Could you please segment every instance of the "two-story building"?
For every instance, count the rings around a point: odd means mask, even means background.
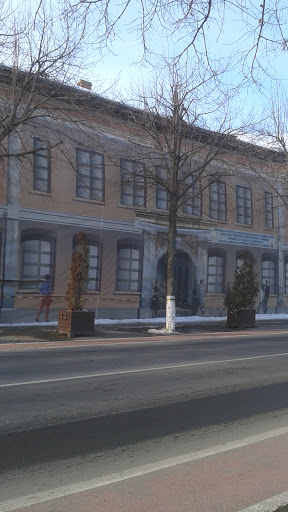
[[[10,156],[1,160],[0,219],[1,249],[1,322],[32,321],[39,306],[38,284],[48,272],[53,278],[53,299],[50,318],[57,319],[57,310],[65,308],[65,293],[76,236],[81,231],[86,234],[89,244],[90,268],[85,307],[96,311],[96,318],[133,318],[150,316],[150,303],[154,279],[164,283],[166,272],[165,261],[167,249],[168,197],[162,187],[146,183],[136,178],[143,175],[143,162],[136,157],[140,147],[145,149],[151,142],[127,115],[128,107],[85,91],[78,98],[78,89],[65,87],[65,95],[73,95],[73,101],[66,104],[64,98],[59,109],[59,98],[50,102],[50,115],[40,113],[21,126],[1,144]],[[176,300],[178,314],[190,313],[193,282],[203,278],[206,286],[206,313],[218,315],[222,311],[226,285],[232,281],[240,250],[248,247],[254,254],[260,283],[269,280],[271,296],[269,302],[270,311],[283,311],[288,303],[288,264],[287,213],[275,191],[276,184],[258,176],[267,163],[267,151],[238,141],[234,148],[223,148],[220,160],[218,156],[210,166],[224,166],[227,160],[227,173],[222,173],[221,179],[208,182],[198,194],[188,198],[179,211],[177,223]],[[23,146],[25,155],[18,157]]]

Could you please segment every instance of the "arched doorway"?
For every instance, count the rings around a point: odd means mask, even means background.
[[[192,285],[192,278],[193,276],[191,259],[187,253],[181,250],[176,250],[175,267],[175,275],[176,279],[175,286],[175,294],[176,306],[183,309],[190,308],[191,303]],[[157,269],[157,278],[159,283],[166,282],[166,253],[158,260]]]

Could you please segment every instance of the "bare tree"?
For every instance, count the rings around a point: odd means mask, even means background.
[[[277,196],[277,205],[281,204],[288,208],[288,106],[288,99],[286,91],[278,84],[274,89],[264,108],[260,121],[254,124],[248,136],[248,140],[258,146],[258,150],[265,156],[265,163],[261,166],[254,165],[251,159],[250,167],[254,174],[262,179],[273,192],[275,199]]]
[[[235,129],[231,128],[231,112],[229,112],[229,98],[221,92],[213,74],[197,75],[196,71],[189,73],[188,66],[181,70],[175,66],[170,66],[167,78],[156,77],[154,85],[141,91],[138,104],[139,109],[131,109],[130,114],[131,120],[146,136],[146,147],[134,145],[135,158],[145,163],[145,172],[141,175],[138,170],[132,169],[126,175],[127,182],[133,180],[151,187],[159,187],[166,193],[167,201],[168,235],[166,285],[167,296],[166,307],[166,330],[175,331],[175,268],[177,221],[180,208],[184,205],[192,204],[209,185],[220,180],[223,176],[232,174],[233,162],[229,162],[229,152],[238,146]],[[205,129],[205,123],[212,124],[212,117],[214,121],[215,131]]]
[[[69,0],[63,4],[66,12],[75,19],[86,19],[89,27],[94,27],[92,36],[99,50],[106,50],[108,45],[113,52],[115,40],[120,39],[124,29],[129,31],[142,41],[143,56],[147,59],[156,55],[159,51],[155,34],[160,34],[173,44],[172,58],[178,59],[189,52],[190,57],[206,66],[213,66],[213,60],[218,61],[220,54],[219,47],[223,50],[236,58],[237,63],[243,66],[244,76],[257,70],[271,74],[271,65],[277,52],[287,51],[287,36],[286,32],[288,8],[284,0],[264,0],[258,3],[253,0],[171,0],[143,0],[139,1],[125,0],[119,3],[112,0]],[[171,46],[167,49],[171,56]],[[236,27],[232,34],[231,26]]]
[[[75,85],[80,73],[86,71],[83,65],[85,54],[83,48],[84,22],[73,23],[62,15],[62,11],[53,3],[40,1],[32,3],[32,7],[27,10],[23,9],[23,4],[4,0],[1,4],[0,13],[1,25],[0,46],[5,57],[5,62],[0,64],[1,97],[0,102],[0,155],[2,159],[12,155],[18,157],[29,153],[31,149],[11,147],[7,146],[7,139],[12,133],[21,136],[21,131],[30,122],[38,118],[50,118],[55,110],[59,111],[61,102],[65,103],[66,97],[72,102],[71,95],[65,94],[64,85]],[[55,99],[58,99],[58,106],[55,105]]]

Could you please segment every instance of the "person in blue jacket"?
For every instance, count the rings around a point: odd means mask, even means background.
[[[49,321],[48,320],[49,312],[51,301],[52,286],[52,282],[50,274],[46,274],[45,277],[45,282],[40,283],[39,287],[40,295],[41,295],[40,308],[36,316],[35,321],[35,322],[39,322],[39,317],[45,307],[45,322]]]

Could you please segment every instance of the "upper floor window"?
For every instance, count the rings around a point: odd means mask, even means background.
[[[121,203],[127,205],[144,207],[146,202],[145,191],[145,177],[144,166],[140,163],[136,161],[131,160],[121,159],[120,166],[121,164]]]
[[[216,181],[211,183],[209,187],[209,215],[211,219],[226,221],[227,217],[226,196],[226,183],[220,181]]]
[[[273,197],[271,192],[265,192],[265,226],[268,228],[273,228],[274,224],[273,213]]]
[[[236,202],[237,222],[243,224],[252,225],[253,220],[252,213],[252,192],[251,188],[243,186],[236,186]]]
[[[132,240],[118,242],[117,257],[117,282],[116,286],[118,291],[141,291],[142,269],[142,248]]]
[[[36,236],[25,238],[22,242],[22,260],[21,273],[22,287],[25,289],[30,289],[37,288],[40,281],[43,280],[46,274],[50,274],[53,278],[54,274],[55,256],[55,244],[54,240],[48,237],[40,236]]]
[[[184,197],[183,212],[189,215],[202,216],[202,195],[201,195],[199,182],[195,174],[192,174],[186,178],[185,182],[189,188],[187,192]]]
[[[267,285],[268,284],[270,288],[270,293],[275,295],[276,291],[276,262],[274,258],[268,256],[263,258],[262,263],[262,284],[266,284],[266,281],[268,281]]]
[[[225,259],[224,254],[220,253],[216,251],[210,251],[208,254],[208,270],[207,285],[207,289],[208,293],[224,293],[225,266]]]
[[[102,201],[104,200],[104,158],[102,154],[93,151],[80,149],[76,149],[76,193],[77,197]]]
[[[33,140],[33,146],[34,150],[33,157],[33,189],[39,191],[46,192],[46,193],[50,192],[50,177],[51,173],[50,158],[50,150],[47,144],[38,138],[34,137]]]
[[[160,183],[156,183],[156,208],[159,209],[168,210],[169,202],[169,196],[167,190]],[[164,184],[167,180],[167,173],[165,168],[164,167],[156,166],[155,171]]]

